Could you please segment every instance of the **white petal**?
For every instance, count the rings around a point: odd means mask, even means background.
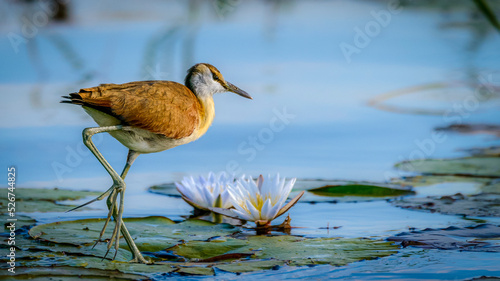
[[[249,215],[252,215],[244,208],[245,207],[239,204],[234,204],[236,205],[232,205],[236,208],[234,209],[237,210],[243,213],[245,213]]]
[[[292,178],[284,187],[282,192],[282,196],[287,197],[288,197],[296,181],[296,178]]]
[[[214,198],[212,193],[206,188],[203,188],[201,194],[202,192],[202,196],[203,204],[202,206],[207,207],[212,207],[214,202],[215,202],[215,198]]]
[[[175,183],[178,189],[178,190],[181,194],[189,199],[192,199],[192,195],[191,190],[189,185],[182,184],[176,183]]]
[[[256,209],[251,203],[248,199],[245,201],[246,205],[246,206],[250,212],[251,216],[255,219],[253,220],[259,220],[260,218],[260,214],[259,210]]]
[[[253,218],[246,212],[242,212],[238,210],[232,210],[233,213],[237,216],[244,220],[253,221]]]
[[[233,204],[231,202],[229,193],[227,189],[226,190],[221,193],[220,193],[222,204],[222,208],[229,208],[233,206]]]
[[[279,211],[281,208],[282,204],[275,204],[271,209],[269,212],[269,218],[270,216],[269,220],[273,220],[277,215]]]
[[[260,218],[263,220],[272,220],[273,216],[271,213],[272,206],[271,203],[271,199],[267,199],[264,203],[261,210]]]

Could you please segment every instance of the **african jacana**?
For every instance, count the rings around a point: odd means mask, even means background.
[[[147,263],[135,244],[122,219],[124,205],[125,177],[131,165],[139,154],[158,152],[191,142],[204,135],[214,119],[214,107],[213,94],[223,92],[232,92],[247,98],[252,99],[250,95],[225,80],[219,71],[212,65],[205,63],[199,63],[190,68],[185,79],[185,85],[170,81],[143,81],[120,84],[103,84],[97,87],[82,89],[77,93],[72,93],[60,102],[80,105],[95,121],[100,126],[83,129],[83,141],[111,176],[113,184],[108,190],[93,200],[73,209],[76,209],[96,201],[101,200],[107,196],[108,214],[105,224],[96,243],[100,241],[112,216],[115,221],[115,227],[107,248],[108,253],[114,242],[115,248],[115,257],[119,247],[120,230],[133,255],[132,262],[138,262]],[[107,132],[129,149],[126,165],[120,175],[114,170],[94,145],[91,138],[94,134]],[[118,194],[120,195],[119,206],[117,211]]]

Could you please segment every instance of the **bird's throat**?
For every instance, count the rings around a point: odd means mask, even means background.
[[[198,96],[198,100],[199,99],[202,106],[202,112],[200,120],[200,125],[197,134],[197,138],[201,137],[204,133],[205,134],[208,129],[212,123],[215,116],[215,112],[214,103],[212,96],[208,95],[204,95],[206,96]]]

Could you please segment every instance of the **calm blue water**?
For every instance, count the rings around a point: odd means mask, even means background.
[[[15,165],[18,170],[18,185],[26,187],[61,187],[73,189],[105,190],[111,183],[107,173],[81,143],[81,130],[96,124],[78,107],[59,103],[60,96],[101,83],[117,83],[149,79],[183,81],[186,70],[196,62],[207,62],[217,66],[226,79],[251,94],[255,100],[246,100],[232,94],[216,95],[216,118],[208,133],[196,142],[159,153],[139,156],[127,179],[127,196],[135,198],[127,204],[126,216],[163,215],[179,219],[191,209],[181,201],[147,193],[145,189],[151,185],[178,180],[183,176],[224,170],[241,174],[279,173],[287,177],[384,181],[400,174],[391,167],[397,162],[411,158],[432,135],[434,128],[446,126],[454,122],[496,124],[500,119],[498,91],[490,100],[469,104],[480,84],[498,88],[500,80],[499,34],[472,15],[470,3],[460,2],[452,7],[405,7],[395,12],[383,1],[230,1],[228,6],[218,6],[211,1],[183,1],[107,2],[93,1],[70,1],[70,18],[68,22],[43,24],[27,37],[22,31],[41,9],[38,2],[24,6],[12,1],[0,3],[4,18],[0,16],[0,96],[0,135],[1,167]],[[456,217],[399,210],[383,201],[351,204],[301,204],[290,212],[295,223],[307,228],[295,234],[326,236],[318,228],[330,224],[343,226],[335,235],[350,237],[369,236],[383,237],[414,227],[466,226],[471,223]],[[342,268],[284,269],[277,272],[276,278],[333,277],[364,279],[460,279],[483,275],[500,275],[491,258],[484,253],[417,252],[415,259],[402,257],[405,253],[392,258],[353,264]],[[500,139],[490,135],[464,135],[445,132],[445,140],[424,150],[427,158],[459,157],[467,155],[459,149],[500,145]],[[430,91],[420,90],[384,102],[405,109],[406,114],[386,111],[367,105],[370,100],[392,91],[425,86],[436,82],[464,85]],[[94,140],[104,155],[118,171],[123,165],[128,151],[110,136],[97,136]],[[103,204],[95,204],[96,211],[66,215],[36,214],[42,222],[90,216],[104,216]],[[446,263],[451,268],[438,275],[441,269],[432,262],[443,257],[459,265],[475,261],[476,271],[464,272],[461,267]],[[433,115],[418,115],[411,112],[431,109],[440,111]],[[12,34],[21,36],[22,42],[12,43]],[[327,219],[309,221],[311,213]],[[346,56],[346,45],[356,49]],[[172,200],[170,208],[165,207],[165,200]],[[492,262],[481,266],[483,259]]]

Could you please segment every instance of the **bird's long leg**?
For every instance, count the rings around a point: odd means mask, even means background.
[[[115,231],[109,243],[112,244],[115,238],[115,249],[118,250],[119,246],[119,237],[120,229],[133,255],[132,261],[137,262],[148,263],[143,257],[134,242],[130,234],[123,223],[122,219],[124,203],[124,198],[123,194],[126,186],[124,181],[124,179],[133,162],[140,153],[131,150],[128,155],[127,162],[121,176],[117,173],[105,159],[93,143],[91,138],[94,134],[106,132],[110,132],[123,129],[123,125],[118,125],[114,126],[98,127],[84,129],[83,134],[83,140],[85,144],[103,166],[110,175],[112,177],[113,183],[112,187],[91,202],[103,199],[109,192],[107,203],[110,210],[108,217],[101,233],[102,236],[110,219],[110,213],[115,220]],[[118,193],[120,196],[120,208],[116,212],[116,202]]]

